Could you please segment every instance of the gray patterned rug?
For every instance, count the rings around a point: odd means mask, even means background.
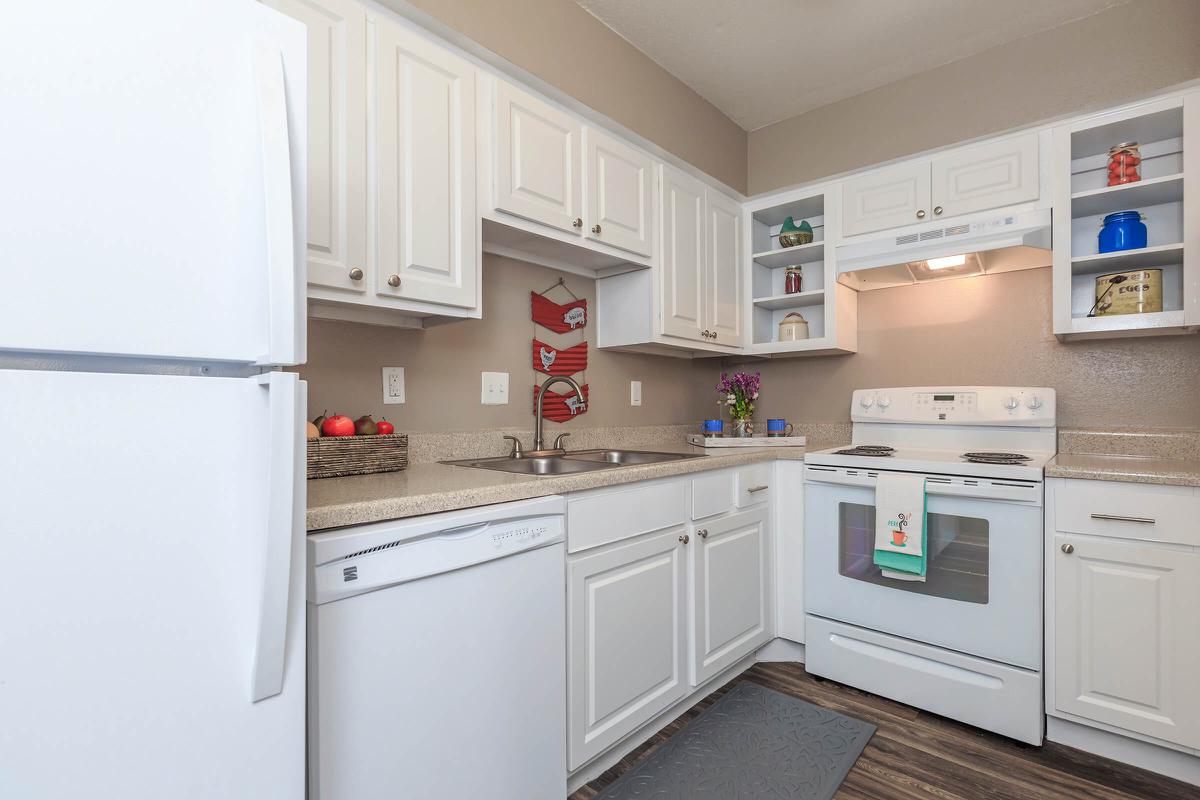
[[[875,726],[749,682],[741,682],[648,757],[600,793],[594,800],[784,800],[830,800],[874,733]]]

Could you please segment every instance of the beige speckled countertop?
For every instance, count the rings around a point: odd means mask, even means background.
[[[534,476],[435,463],[417,463],[399,472],[307,481],[307,528],[310,532],[337,527],[361,524],[577,491],[779,459],[802,460],[804,447],[718,448],[707,449],[672,443],[649,446],[640,449],[705,455],[705,457],[670,462],[600,469],[591,472],[550,476]],[[810,443],[809,449],[829,447],[836,443],[823,444]]]
[[[1200,487],[1200,460],[1173,459],[1137,456],[1060,453],[1045,466],[1045,477],[1052,477]]]

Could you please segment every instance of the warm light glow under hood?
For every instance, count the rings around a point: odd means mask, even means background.
[[[842,245],[836,248],[839,282],[860,291],[987,274],[1051,266],[1051,213],[1049,209],[1036,209],[1016,213],[1001,211],[991,215],[978,215],[971,221],[941,227],[925,227],[917,231]]]

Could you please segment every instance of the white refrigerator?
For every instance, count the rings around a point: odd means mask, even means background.
[[[305,705],[303,383],[282,368],[305,359],[305,28],[252,0],[24,1],[6,9],[0,32],[0,426],[0,787],[2,798],[296,799],[304,797]]]

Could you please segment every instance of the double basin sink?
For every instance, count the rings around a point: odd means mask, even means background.
[[[623,466],[659,463],[704,457],[704,454],[692,454],[623,450],[608,450],[600,449],[516,457],[500,457],[451,461],[442,462],[453,465],[531,475],[559,475],[580,473]]]

